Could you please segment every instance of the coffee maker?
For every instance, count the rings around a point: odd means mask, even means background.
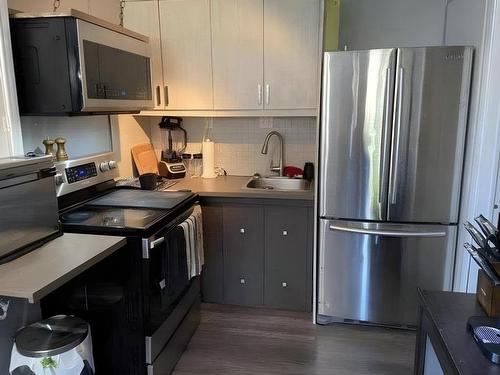
[[[160,175],[167,178],[172,179],[183,178],[186,174],[186,168],[182,160],[182,155],[186,148],[187,144],[187,132],[182,126],[182,117],[165,116],[160,121],[159,126],[162,131],[162,138],[163,148],[161,156],[161,160],[158,165]]]

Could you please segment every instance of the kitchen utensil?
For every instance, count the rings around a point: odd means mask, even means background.
[[[147,143],[145,144],[140,144],[132,147],[131,150],[132,156],[138,172],[140,176],[141,175],[147,173],[152,173],[159,174],[158,163],[155,151],[152,144]]]
[[[500,286],[500,277],[493,267],[492,267],[490,262],[479,253],[476,248],[474,248],[470,243],[465,243],[464,246],[476,262],[483,270],[491,280],[494,284],[494,286]]]
[[[489,247],[489,246],[484,235],[475,228],[471,223],[467,221],[464,225],[464,226],[469,233],[472,237],[478,246],[482,248]]]
[[[139,176],[139,180],[141,188],[141,189],[146,190],[155,190],[157,183],[158,179],[158,175],[154,173],[146,173]]]
[[[497,228],[487,219],[482,215],[477,216],[475,220],[480,227],[484,234],[486,238],[486,241],[490,242],[496,247],[498,247],[499,242],[498,237],[499,232]]]
[[[158,126],[165,132],[162,132],[162,136],[164,148],[159,166],[160,174],[165,177],[170,178],[181,178],[186,176],[186,168],[182,160],[182,155],[186,149],[187,145],[187,132],[182,126],[182,117],[163,116]]]
[[[59,137],[54,140],[54,141],[57,145],[56,157],[57,161],[61,161],[68,160],[68,155],[65,148],[66,139],[61,137]]]

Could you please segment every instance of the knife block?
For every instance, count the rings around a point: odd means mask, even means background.
[[[490,279],[483,270],[480,269],[478,273],[478,279],[477,283],[476,296],[479,303],[482,307],[486,313],[488,317],[500,317],[500,286],[494,286],[493,282]],[[500,263],[494,263],[493,265],[496,271],[500,274]]]

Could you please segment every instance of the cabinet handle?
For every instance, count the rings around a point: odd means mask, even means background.
[[[156,92],[157,106],[160,106],[161,104],[161,93],[160,89],[161,90],[159,85],[157,85],[156,88]]]
[[[245,284],[246,282],[244,278],[241,278],[240,280],[240,284]]]
[[[287,236],[288,235],[288,231],[286,230],[285,230],[282,232],[283,236]]]
[[[260,84],[258,84],[258,104],[261,105],[262,105],[262,85]]]
[[[240,233],[243,234],[245,233],[245,229],[244,228],[240,228]]]
[[[165,85],[164,90],[165,101],[165,105],[168,106],[169,104],[169,92],[168,85]]]
[[[270,85],[268,84],[266,84],[266,105],[269,105],[270,103]]]
[[[282,282],[282,287],[285,288],[287,287],[287,282]]]

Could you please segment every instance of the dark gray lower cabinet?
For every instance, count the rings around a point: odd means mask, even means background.
[[[271,307],[298,310],[309,310],[309,305],[307,299],[311,281],[307,278],[310,265],[308,261],[309,254],[307,250],[308,244],[308,209],[304,207],[271,207],[265,209],[265,280],[264,299],[265,305]]]
[[[264,209],[258,206],[236,206],[224,205],[223,210],[223,230],[224,284],[224,302],[230,304],[255,305],[263,305],[264,272],[264,229],[263,225],[264,217]]]
[[[205,263],[202,281],[203,300],[209,302],[257,306],[306,311],[312,311],[312,258],[313,236],[313,211],[310,203],[285,202],[278,200],[258,200],[254,202],[242,199],[214,200],[203,201],[204,240],[205,248]]]

